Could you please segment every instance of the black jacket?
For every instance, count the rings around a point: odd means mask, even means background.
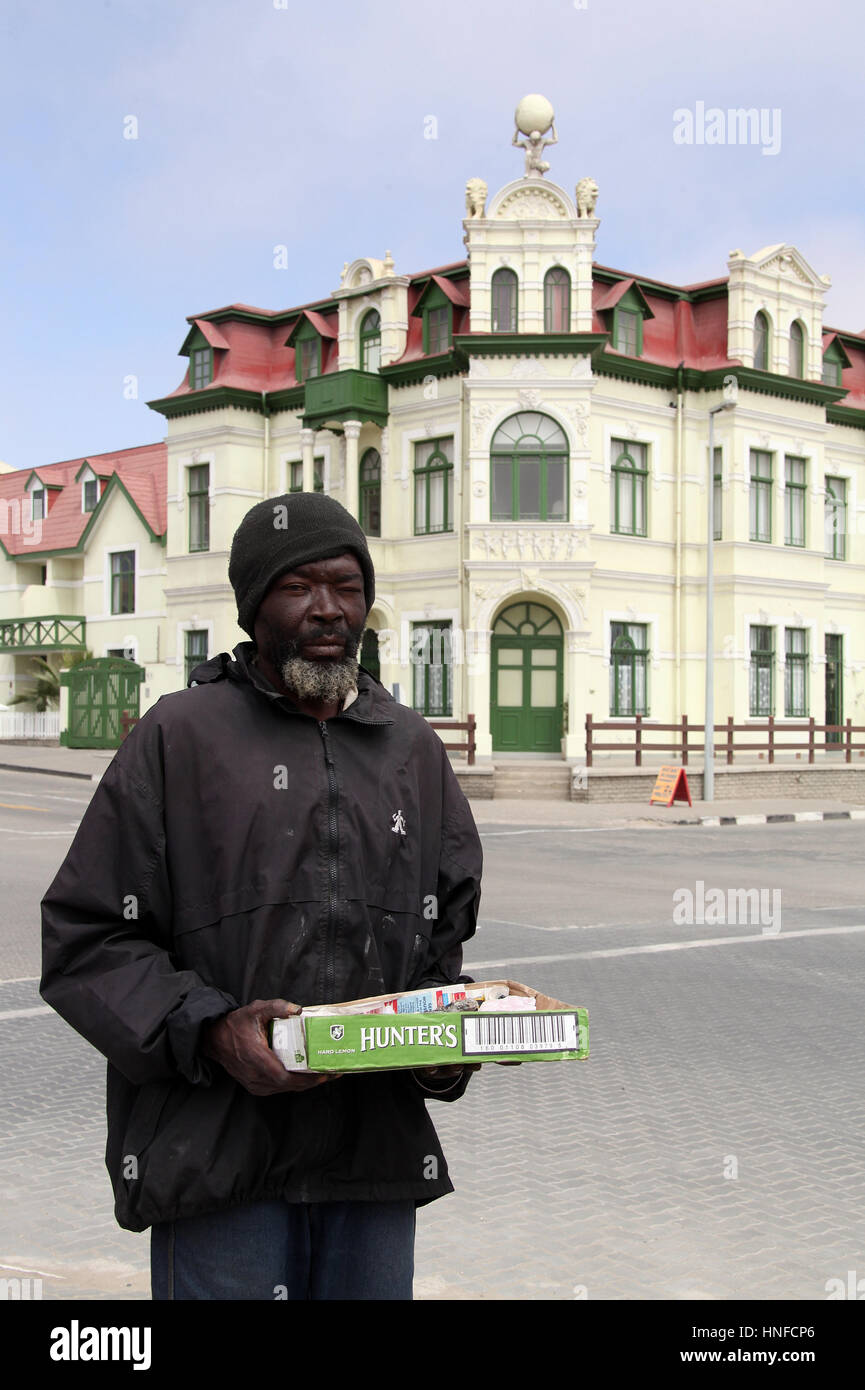
[[[281,1198],[294,1201],[415,1199],[419,1205],[454,1189],[424,1101],[437,1086],[408,1071],[350,1076],[303,1093],[254,1097],[198,1051],[200,1025],[254,999],[282,998],[308,1006],[460,979],[462,944],[475,930],[482,860],[478,832],[440,740],[420,715],[401,706],[366,672],[359,671],[357,699],[326,725],[301,713],[250,665],[254,644],[244,643],[195,669],[193,687],[162,697],[136,724],[102,778],[61,868],[43,900],[43,998],[109,1059],[106,1162],[114,1185],[117,1222],[131,1230],[244,1202]],[[440,1098],[452,1100],[466,1089],[463,1081]]]

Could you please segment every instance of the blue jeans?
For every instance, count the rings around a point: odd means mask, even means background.
[[[230,1207],[210,1214],[153,1225],[151,1233],[152,1300],[412,1300],[416,1208],[414,1201],[293,1203],[278,1200]]]

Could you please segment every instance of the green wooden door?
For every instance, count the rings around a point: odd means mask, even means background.
[[[76,666],[61,676],[61,683],[69,688],[67,727],[61,733],[61,744],[72,747],[117,748],[124,738],[122,721],[123,713],[127,712],[131,718],[138,718],[140,687],[144,674],[143,668],[133,662],[118,658],[102,658]]]
[[[825,638],[825,724],[830,725],[841,725],[843,721],[843,636],[827,634]],[[826,743],[841,743],[843,736],[841,732],[826,734]]]
[[[494,751],[512,751],[559,752],[561,747],[563,698],[563,663],[561,626],[554,615],[542,605],[530,603],[513,604],[498,617],[493,630],[491,677],[491,726]]]

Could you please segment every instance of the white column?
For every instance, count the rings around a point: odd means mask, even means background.
[[[314,489],[314,458],[315,430],[308,428],[304,428],[300,431],[302,455],[302,491],[311,493]]]
[[[467,711],[476,714],[476,757],[488,761],[492,755],[490,716],[491,690],[490,681],[490,633],[488,629],[484,630],[473,629],[466,632],[466,656],[468,667],[468,696]]]
[[[361,428],[361,421],[351,420],[344,422],[344,431],[346,443],[346,471],[345,506],[352,516],[358,519],[359,505],[359,456],[358,441]]]

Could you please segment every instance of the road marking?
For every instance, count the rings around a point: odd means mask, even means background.
[[[37,792],[37,794],[42,795],[44,799],[48,799],[76,804],[85,805],[89,805],[89,799],[85,798],[75,798],[54,793],[44,792]],[[13,788],[5,787],[0,787],[0,794],[4,795],[21,796],[26,794],[20,793]]]
[[[584,959],[607,958],[648,953],[656,953],[714,946],[723,946],[756,942],[777,942],[794,938],[865,932],[865,924],[860,925],[805,929],[794,931],[734,937],[696,939],[685,942],[670,942],[606,949],[602,949],[556,955],[507,958],[488,961],[474,961],[463,964],[465,970],[484,970],[506,966],[530,964],[559,963]]]
[[[70,839],[70,830],[78,830],[78,821],[62,829],[41,832],[24,828],[8,827],[0,826],[0,833],[29,838],[62,837]]]
[[[28,982],[38,982],[41,977],[17,977],[7,980],[0,980],[0,986]]]
[[[32,811],[36,811],[50,815],[52,808],[45,808],[19,803],[10,803],[0,802],[0,807],[10,809],[18,809]]]
[[[45,1005],[26,1009],[13,1010],[0,1012],[0,1021],[5,1021],[17,1018],[31,1017],[56,1012],[49,1006]]]
[[[0,1268],[35,1274],[45,1277],[63,1280],[66,1277],[60,1275],[40,1270],[34,1267],[13,1265],[13,1264],[0,1263]]]
[[[622,821],[608,824],[602,827],[576,827],[555,826],[538,828],[503,831],[493,831],[479,830],[480,835],[487,837],[499,837],[536,834],[567,833],[603,833],[611,829],[626,828],[627,823]]]
[[[649,919],[635,920],[624,923],[605,923],[546,925],[512,921],[508,919],[495,919],[484,917],[479,920],[478,926],[495,925],[504,925],[524,929],[553,932],[596,929],[620,929],[624,930],[634,927],[657,926],[657,918]]]

